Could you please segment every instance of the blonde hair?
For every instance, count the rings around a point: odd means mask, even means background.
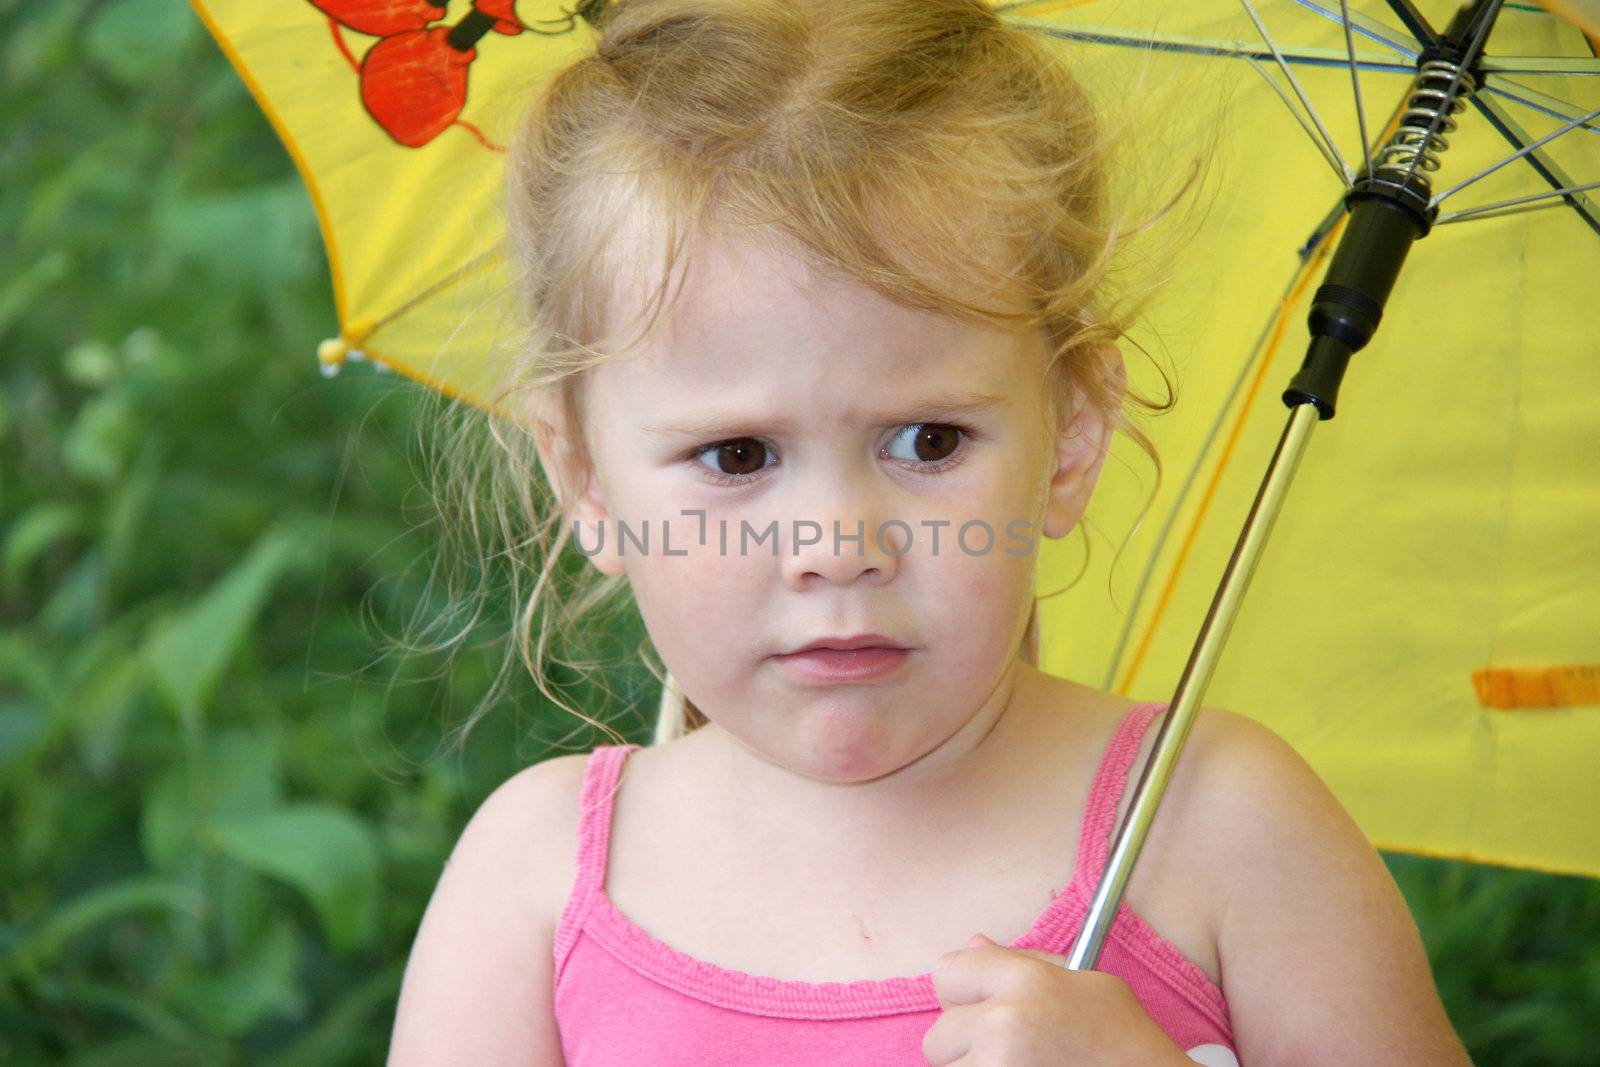
[[[492,419],[494,490],[466,506],[473,540],[493,524],[512,548],[515,647],[545,697],[619,740],[609,726],[562,700],[547,684],[548,668],[596,628],[596,619],[631,602],[625,578],[562,562],[569,534],[562,516],[593,463],[581,413],[586,372],[619,351],[599,348],[620,276],[659,278],[637,345],[669,306],[668,285],[693,238],[719,227],[801,252],[816,271],[870,288],[891,301],[985,327],[1044,330],[1050,355],[1045,374],[1051,435],[1060,413],[1091,405],[1159,464],[1150,441],[1121,409],[1125,398],[1159,413],[1172,405],[1132,395],[1106,358],[1143,302],[1117,308],[1104,293],[1119,240],[1149,227],[1178,201],[1176,197],[1140,227],[1128,227],[1108,209],[1105,168],[1116,134],[1099,126],[1089,100],[1044,37],[1003,21],[981,0],[622,0],[605,5],[597,48],[554,74],[529,105],[507,160],[509,243],[529,330],[505,395],[506,425]],[[663,687],[654,738],[679,737],[707,721],[655,657],[646,638],[636,650]],[[1037,597],[1021,652],[1036,665],[1039,642]]]

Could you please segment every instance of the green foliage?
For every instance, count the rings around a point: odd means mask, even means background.
[[[1386,854],[1387,861],[1418,922],[1447,1011],[1477,1063],[1508,1067],[1593,1064],[1600,1024],[1600,881]]]
[[[363,821],[340,810],[323,805],[303,804],[276,808],[257,815],[212,823],[208,837],[220,852],[253,869],[279,878],[302,892],[316,910],[331,947],[342,953],[370,944],[376,932],[379,900],[379,854],[374,835]]]
[[[546,755],[573,727],[526,688],[510,694],[448,760],[438,750],[447,724],[478,701],[499,663],[494,640],[476,641],[454,661],[396,653],[384,639],[431,597],[419,574],[434,542],[411,508],[423,489],[405,446],[424,419],[417,388],[358,366],[329,381],[316,375],[314,346],[334,329],[329,280],[308,198],[263,117],[188,9],[169,0],[0,2],[0,397],[0,1062],[19,1065],[228,1064],[317,1067],[382,1061],[406,953],[449,847],[480,800],[515,770]],[[1481,1064],[1590,1064],[1600,1004],[1600,893],[1592,881],[1388,856],[1426,940],[1448,1011]]]
[[[426,583],[435,539],[414,443],[429,415],[422,388],[358,365],[331,381],[318,375],[314,349],[336,327],[322,246],[306,191],[259,110],[188,7],[170,0],[74,0],[28,5],[0,2],[0,334],[0,1062],[10,1064],[260,1064],[313,1067],[382,1061],[405,958],[448,850],[477,804],[516,769],[587,737],[525,683],[485,717],[458,753],[443,752],[447,729],[480,700],[501,659],[491,632],[448,659],[395,646],[415,612],[438,608]]]

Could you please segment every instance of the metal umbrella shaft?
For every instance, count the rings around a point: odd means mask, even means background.
[[[1112,845],[1109,860],[1092,897],[1083,926],[1066,962],[1068,969],[1086,970],[1094,967],[1177,760],[1251,578],[1319,414],[1310,402],[1295,405],[1271,462],[1171,702],[1163,717],[1151,754],[1140,777],[1128,814]]]
[[[1458,12],[1448,30],[1418,57],[1418,74],[1400,125],[1344,199],[1350,216],[1325,278],[1314,297],[1309,318],[1312,339],[1303,364],[1282,396],[1292,411],[1240,535],[1137,784],[1127,816],[1114,837],[1107,862],[1065,965],[1074,970],[1094,969],[1183,746],[1316,421],[1334,416],[1338,389],[1351,355],[1369,343],[1411,244],[1430,231],[1436,215],[1428,173],[1437,168],[1453,119],[1480,81],[1472,72],[1503,0],[1478,0]]]

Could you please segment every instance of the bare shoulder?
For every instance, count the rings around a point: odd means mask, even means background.
[[[446,866],[457,862],[458,853],[479,854],[500,859],[498,868],[544,898],[542,903],[560,905],[571,885],[575,872],[579,799],[583,772],[591,753],[581,752],[549,757],[514,774],[485,799],[469,821]],[[558,914],[545,907],[543,917],[553,923]]]
[[[518,772],[499,786],[475,811],[451,852],[424,915],[406,967],[388,1060],[391,1067],[414,1064],[560,1064],[562,1059],[552,1002],[552,942],[561,904],[574,876],[578,798],[586,752],[548,759]]]
[[[1382,859],[1331,791],[1294,748],[1265,725],[1230,710],[1208,708],[1198,715],[1179,765],[1188,764],[1190,779],[1184,791],[1193,821],[1206,823],[1205,838],[1216,870],[1222,871],[1217,939],[1222,980],[1241,1061],[1256,1067],[1277,1064],[1407,1063],[1428,1067],[1458,1067],[1471,1064],[1443,1010],[1414,920]]]

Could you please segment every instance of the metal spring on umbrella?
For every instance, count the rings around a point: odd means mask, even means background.
[[[1439,154],[1447,148],[1446,136],[1458,127],[1452,116],[1465,108],[1464,97],[1473,93],[1477,87],[1473,75],[1458,64],[1442,59],[1432,59],[1420,65],[1417,81],[1399,125],[1387,144],[1379,152],[1374,164],[1377,169],[1398,168],[1414,174],[1417,170],[1432,172],[1439,168]]]

